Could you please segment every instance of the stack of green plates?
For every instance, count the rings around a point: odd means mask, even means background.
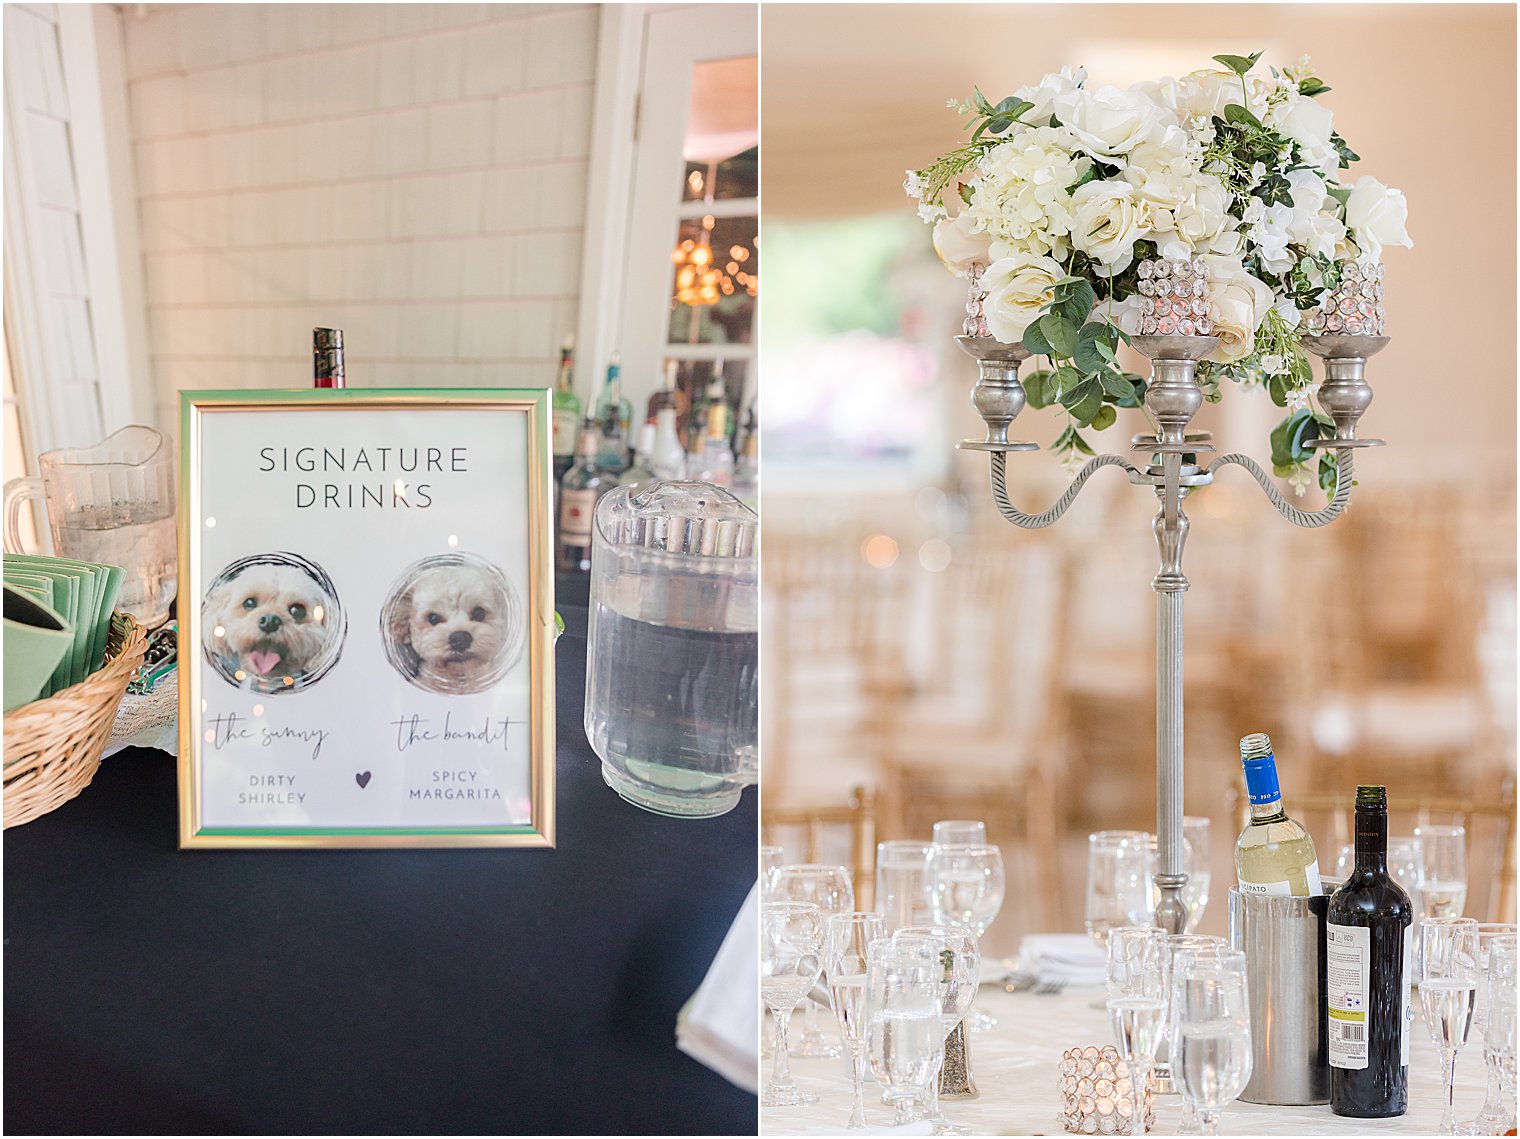
[[[112,616],[121,588],[124,572],[120,567],[43,556],[5,553],[3,557],[3,583],[53,612],[73,635],[73,642],[37,695],[43,698],[79,682],[102,665]],[[11,669],[12,638],[6,637],[6,668]]]

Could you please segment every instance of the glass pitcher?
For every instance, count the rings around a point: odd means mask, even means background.
[[[608,784],[629,802],[656,813],[678,817],[711,817],[730,811],[758,774],[758,516],[721,488],[701,482],[661,482],[619,488],[604,496],[595,510],[590,591],[585,727]]]
[[[164,435],[149,426],[135,425],[123,428],[90,448],[50,450],[37,458],[41,477],[16,478],[4,484],[4,549],[14,553],[24,553],[18,527],[21,506],[29,497],[44,500],[55,554],[60,557],[123,567],[125,573],[118,607],[150,629],[166,621],[177,587],[175,500],[175,461]]]

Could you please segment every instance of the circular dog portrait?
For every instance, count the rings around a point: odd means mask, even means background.
[[[518,593],[499,568],[473,554],[453,553],[428,557],[408,567],[393,586],[380,613],[381,636],[389,663],[414,686],[435,693],[468,694],[483,691],[498,682],[522,654],[524,635],[524,608]]]
[[[229,564],[213,581],[202,604],[203,649],[208,662],[231,685],[259,693],[272,694],[298,691],[319,681],[339,659],[346,634],[346,619],[329,576],[319,565],[288,551],[252,555]]]

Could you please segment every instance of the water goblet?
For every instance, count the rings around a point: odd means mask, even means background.
[[[1496,1072],[1499,1089],[1497,1097],[1502,1119],[1495,1129],[1483,1129],[1483,1134],[1504,1134],[1515,1127],[1516,1111],[1517,979],[1517,944],[1515,936],[1502,936],[1490,941],[1487,986],[1489,1011],[1484,1030],[1485,1059],[1491,1071]]]
[[[1427,826],[1415,827],[1414,834],[1419,854],[1418,907],[1422,917],[1454,917],[1462,915],[1467,893],[1466,838],[1465,828],[1460,826]]]
[[[913,1106],[929,1077],[942,1042],[940,985],[937,979],[941,967],[933,952],[922,946],[898,945],[885,938],[868,945],[866,987],[861,1016],[865,1027],[865,1051],[871,1071],[884,1088],[888,1102],[894,1106],[894,1127],[913,1122]]]
[[[969,930],[951,926],[907,926],[893,934],[893,941],[899,945],[925,944],[931,948],[940,966],[942,1038],[928,1086],[926,1117],[933,1126],[933,1135],[962,1135],[970,1133],[946,1119],[939,1108],[939,1084],[945,1056],[945,1046],[950,1034],[965,1017],[978,987],[980,958],[976,937]]]
[[[986,823],[982,821],[961,820],[941,820],[932,825],[932,842],[936,845],[987,845]]]
[[[1184,1100],[1196,1114],[1201,1135],[1219,1135],[1219,1112],[1243,1092],[1252,1071],[1252,1052],[1244,954],[1228,951],[1212,955],[1196,956],[1175,962],[1172,980],[1172,1027],[1175,1044],[1172,1071]]]
[[[864,1081],[867,1067],[861,1018],[866,986],[867,954],[870,943],[888,936],[881,914],[854,912],[827,917],[823,970],[845,1045],[851,1057],[853,1073],[853,1093],[852,1110],[846,1130],[865,1128],[867,1124],[864,1112]]]
[[[1188,878],[1182,898],[1187,910],[1186,933],[1194,933],[1200,924],[1209,900],[1211,879],[1210,862],[1210,820],[1206,817],[1185,816],[1183,820],[1184,870]]]
[[[1146,925],[1152,923],[1154,910],[1150,879],[1153,869],[1147,833],[1138,831],[1100,831],[1089,835],[1089,846],[1085,914],[1086,927],[1101,949],[1106,946],[1108,931],[1116,927]]]
[[[1153,926],[1117,927],[1109,932],[1107,985],[1109,998],[1128,997],[1163,997],[1164,991],[1167,933]]]
[[[1245,957],[1243,952],[1231,949],[1225,939],[1217,936],[1181,934],[1167,936],[1165,982],[1168,1007],[1167,1020],[1158,1057],[1158,1071],[1161,1059],[1165,1058],[1167,1075],[1172,1078],[1175,1086],[1181,1085],[1173,1066],[1177,1052],[1177,1032],[1173,994],[1175,977],[1186,972],[1195,962],[1207,960],[1221,963],[1229,968],[1245,970]],[[1201,1121],[1193,1104],[1183,1098],[1178,1135],[1202,1135]]]
[[[1480,984],[1473,1020],[1473,1029],[1483,1039],[1487,1081],[1485,1101],[1477,1116],[1459,1128],[1460,1133],[1478,1135],[1502,1135],[1514,1125],[1514,1120],[1504,1102],[1495,1054],[1488,1046],[1488,1024],[1494,975],[1494,957],[1492,951],[1494,941],[1504,938],[1514,939],[1518,926],[1508,923],[1479,923],[1478,928],[1480,962],[1484,969],[1484,982]],[[1511,1015],[1507,1010],[1501,1010],[1500,1016]]]
[[[1481,971],[1478,953],[1478,927],[1473,918],[1422,918],[1418,972],[1421,1001],[1431,1039],[1441,1054],[1443,1063],[1444,1097],[1441,1134],[1457,1134],[1454,1110],[1454,1091],[1457,1056],[1468,1039]]]
[[[931,845],[911,840],[892,840],[877,843],[874,902],[886,925],[887,933],[891,933],[904,926],[930,924],[934,918],[928,883],[928,864]]]
[[[792,1079],[788,1064],[787,1029],[793,1011],[806,997],[820,974],[824,931],[823,916],[818,906],[809,903],[787,902],[766,902],[761,905],[760,927],[761,995],[775,1019],[778,1037],[771,1079],[760,1099],[765,1107],[795,1106],[816,1101],[816,1097],[802,1092]]]
[[[855,911],[854,896],[850,873],[846,867],[834,865],[798,864],[783,866],[776,870],[771,895],[773,900],[809,902],[818,906],[824,917]],[[800,1058],[832,1058],[842,1055],[842,1048],[830,1042],[823,1034],[812,1006],[812,1001],[804,1003],[800,1037],[792,1046],[792,1056]]]
[[[931,848],[928,873],[931,900],[935,924],[956,926],[971,930],[979,940],[1001,909],[1005,891],[1005,875],[1000,850],[996,845],[937,845]],[[994,1018],[974,1010],[968,1013],[968,1030],[972,1032],[989,1031],[998,1025]]]
[[[774,845],[761,845],[760,850],[760,869],[759,876],[762,900],[769,900],[769,895],[774,883],[776,873],[785,862],[784,848]]]

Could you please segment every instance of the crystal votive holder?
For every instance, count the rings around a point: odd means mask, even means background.
[[[1129,1067],[1112,1045],[1073,1048],[1063,1053],[1060,1065],[1060,1092],[1062,1121],[1065,1131],[1076,1134],[1099,1135],[1129,1134],[1133,1107],[1132,1085]],[[1150,1130],[1154,1122],[1154,1090],[1149,1080],[1144,1095],[1144,1130]]]
[[[1207,280],[1207,265],[1201,260],[1159,258],[1140,261],[1137,268],[1141,335],[1211,335],[1213,331]]]
[[[1384,268],[1381,263],[1364,264],[1354,261],[1338,262],[1339,282],[1322,296],[1319,306],[1305,314],[1305,328],[1310,335],[1333,334],[1380,336],[1386,331],[1383,295]]]

